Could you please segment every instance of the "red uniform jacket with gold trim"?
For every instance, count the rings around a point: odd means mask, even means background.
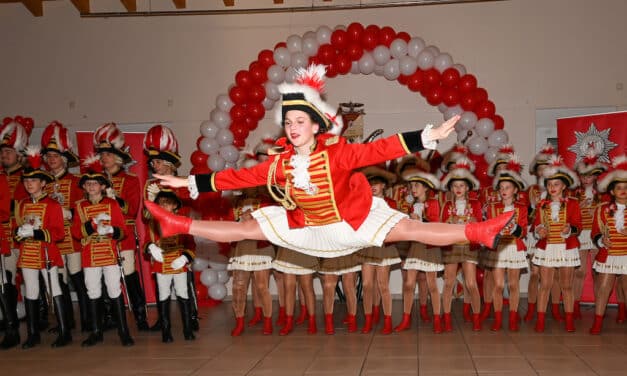
[[[439,201],[435,198],[430,198],[425,201],[423,210],[422,217],[417,220],[424,222],[440,222],[440,213],[441,215],[440,205]],[[412,204],[411,209],[409,214],[416,214],[414,211],[414,207]]]
[[[456,224],[468,223],[472,220],[478,222],[482,220],[482,207],[480,201],[475,199],[467,199],[465,211],[464,211],[463,215],[457,215],[456,205],[454,201],[446,201],[442,208],[441,218],[442,222]],[[471,244],[471,249],[477,249],[478,245]],[[450,247],[443,247],[442,250],[450,249]],[[468,242],[463,244],[469,244]]]
[[[148,227],[149,237],[149,243],[146,243],[146,251],[149,244],[154,243],[163,250],[163,262],[159,262],[155,260],[152,261],[151,271],[154,273],[169,274],[176,274],[188,272],[186,267],[176,270],[171,267],[171,263],[176,259],[182,255],[186,257],[189,263],[192,263],[195,256],[195,251],[196,245],[193,236],[186,234],[175,235],[167,238],[162,238],[155,230],[155,221],[151,220]]]
[[[64,209],[73,210],[75,203],[83,198],[83,191],[79,186],[80,177],[66,171],[62,176],[57,177],[55,181],[46,185],[44,189],[52,199],[58,202]],[[72,237],[71,230],[72,220],[64,220],[64,231],[65,235],[63,240],[57,244],[62,255],[70,254],[76,252],[80,252],[80,242]]]
[[[135,223],[141,204],[141,197],[139,180],[137,176],[120,169],[119,171],[111,176],[111,182],[116,194],[116,199],[119,204],[125,219],[126,226],[125,230],[126,236],[121,242],[121,250],[133,250],[136,248],[135,237]]]
[[[13,220],[15,203],[21,200],[29,197],[21,180],[23,169],[22,165],[18,165],[8,170],[4,170],[2,174],[6,177],[8,188],[3,195],[9,200],[9,210],[10,216],[8,220],[2,222],[1,227],[2,235],[0,235],[2,238],[0,253],[5,255],[11,253],[11,249],[18,248],[18,245],[13,241],[12,224]]]
[[[168,190],[173,190],[177,197],[181,200],[182,204],[181,208],[177,212],[178,215],[188,216],[191,210],[191,206],[192,200],[190,196],[189,191],[187,187],[183,187],[175,188],[167,187]],[[154,183],[161,187],[160,183],[159,185],[160,180],[153,178],[149,178],[146,182],[144,186],[142,196],[144,201],[148,201],[148,189],[149,185]],[[142,214],[143,219],[147,223],[151,218],[150,212],[144,207]]]
[[[578,188],[569,192],[571,197],[579,201],[581,211],[582,225],[582,230],[591,230],[593,222],[593,216],[597,206],[603,201],[603,196],[594,189],[593,190],[593,196],[590,200],[586,198],[586,191],[585,187],[578,187]]]
[[[499,245],[505,245],[514,242],[516,243],[518,252],[526,250],[526,246],[523,240],[527,236],[528,218],[528,210],[526,205],[517,202],[513,204],[515,213],[512,223],[516,223],[518,226],[514,233],[506,234],[502,235],[500,239]],[[501,202],[497,202],[490,205],[487,211],[487,218],[489,219],[494,218],[504,212],[505,205]]]
[[[596,257],[597,262],[605,263],[608,255],[617,256],[627,256],[627,235],[618,232],[616,228],[615,213],[617,208],[615,202],[608,202],[598,205],[594,213],[591,233],[591,237],[597,245],[600,238],[605,235],[611,240],[611,247],[600,247]],[[623,211],[624,221],[624,225],[627,226],[627,209]]]
[[[316,136],[315,150],[310,155],[310,163],[308,171],[312,183],[317,185],[318,193],[311,195],[300,189],[293,186],[293,169],[290,165],[290,157],[295,154],[293,146],[283,139],[276,142],[285,148],[282,153],[271,156],[268,160],[252,167],[238,170],[229,169],[206,175],[196,175],[196,182],[200,192],[238,189],[248,187],[264,185],[270,180],[273,185],[289,195],[296,204],[296,209],[287,210],[289,228],[300,228],[306,226],[326,225],[344,220],[354,229],[358,229],[368,215],[372,202],[372,195],[370,185],[363,174],[354,172],[355,169],[379,163],[411,153],[422,150],[421,131],[398,134],[366,144],[348,144],[345,138],[326,134]]]
[[[34,229],[34,236],[31,238],[21,238],[16,236],[15,239],[19,244],[20,253],[17,266],[22,268],[37,269],[42,269],[46,267],[46,254],[52,266],[62,267],[63,263],[57,246],[57,242],[62,240],[64,235],[63,222],[58,219],[62,217],[62,209],[59,203],[44,194],[35,200],[29,198],[23,199],[17,202],[14,210],[14,220],[13,224],[14,232],[17,232],[18,227],[27,223],[34,224],[38,222],[40,223],[39,229]]]
[[[75,204],[73,221],[71,230],[73,237],[81,241],[82,249],[82,253],[81,258],[83,267],[98,267],[116,265],[118,262],[118,241],[125,236],[124,230],[126,227],[124,221],[124,217],[117,201],[108,197],[105,197],[97,203],[93,203],[86,199],[80,200]],[[92,221],[99,214],[106,214],[110,216],[111,220],[103,224],[112,226],[114,230],[113,234],[105,235],[99,235],[92,225]]]
[[[551,218],[551,201],[547,199],[539,202],[536,208],[536,213],[532,230],[533,232],[540,224],[544,225],[548,232],[548,237],[538,240],[535,247],[545,250],[548,243],[565,243],[567,249],[573,249],[579,247],[578,235],[582,228],[581,215],[581,211],[577,200],[570,198],[566,198],[561,201],[559,217],[558,221],[554,222]],[[564,239],[560,235],[563,225],[569,224],[571,228],[571,233],[568,238]]]

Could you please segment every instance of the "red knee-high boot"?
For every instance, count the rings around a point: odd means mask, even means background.
[[[285,325],[286,316],[285,307],[281,306],[279,308],[277,322],[276,320],[276,325],[281,327]]]
[[[449,332],[453,331],[452,327],[452,323],[451,314],[449,313],[445,313],[443,314],[444,326],[444,331]]]
[[[308,315],[308,326],[307,333],[310,334],[316,334],[317,332],[316,318],[315,315]]]
[[[363,327],[361,331],[364,334],[370,333],[372,329],[373,323],[373,318],[372,314],[365,314],[365,322]]]
[[[264,317],[263,320],[263,327],[262,331],[263,335],[271,335],[273,331],[272,321],[272,317]]]
[[[574,314],[571,312],[566,312],[565,315],[565,330],[568,332],[575,332],[576,330],[574,322]]]
[[[442,332],[443,330],[441,320],[441,316],[439,315],[434,315],[433,318],[433,332],[437,334],[443,333]]]
[[[426,304],[424,305],[420,305],[420,316],[422,321],[425,322],[431,322],[431,319],[428,312],[427,306]]]
[[[285,320],[285,325],[280,329],[279,334],[279,335],[284,336],[289,334],[293,331],[294,323],[293,315],[286,315]]]
[[[235,326],[231,332],[231,336],[240,336],[244,330],[245,325],[244,324],[244,317],[236,317],[236,324]]]
[[[384,315],[384,326],[381,332],[383,334],[390,334],[393,332],[391,315]]]
[[[483,305],[480,317],[481,321],[483,321],[487,320],[490,316],[491,311],[492,307],[492,303],[487,303],[487,302]]]
[[[254,310],[254,315],[252,319],[248,322],[248,326],[250,327],[254,326],[263,320],[263,316],[262,309],[261,307],[255,307]]]
[[[528,303],[527,313],[526,314],[523,321],[528,322],[534,321],[533,320],[536,310],[536,303]]]
[[[519,331],[518,318],[518,313],[515,311],[510,311],[509,314],[509,330],[514,332]]]
[[[349,333],[353,333],[357,331],[357,329],[356,316],[354,315],[348,314],[346,317],[347,330]]]
[[[627,316],[626,311],[626,303],[624,302],[620,302],[622,303],[618,303],[618,313],[616,319],[616,323],[624,323],[626,319]]]
[[[394,329],[395,332],[400,332],[409,329],[411,326],[411,314],[404,313],[403,316],[401,323],[397,326]]]
[[[372,312],[372,317],[373,325],[377,325],[379,323],[380,319],[380,306],[378,305],[373,305]]]
[[[296,320],[296,325],[298,325],[302,324],[306,321],[307,317],[307,313],[306,306],[304,305],[300,305],[300,308],[299,315]]]
[[[168,237],[179,234],[188,234],[192,222],[192,218],[173,214],[162,208],[158,205],[148,200],[145,200],[144,204],[146,208],[151,214],[155,220],[159,223],[161,231],[161,237]]]
[[[500,238],[500,233],[503,228],[508,225],[513,218],[515,213],[513,212],[507,212],[496,217],[482,222],[465,224],[465,237],[472,243],[480,244],[492,249],[496,249],[496,247]]]
[[[502,327],[502,311],[495,311],[494,314],[494,320],[493,324],[491,328],[491,331],[500,331]]]
[[[537,315],[537,320],[535,325],[534,330],[539,333],[543,333],[545,330],[545,317],[546,313],[544,312],[538,312]]]
[[[603,316],[601,315],[595,315],[593,324],[589,331],[589,333],[593,335],[597,335],[601,333],[603,320]]]
[[[474,313],[472,315],[472,320],[473,326],[472,330],[475,331],[480,331],[482,330],[480,314]]]
[[[331,335],[335,334],[333,319],[333,314],[325,314],[325,332],[327,335]]]

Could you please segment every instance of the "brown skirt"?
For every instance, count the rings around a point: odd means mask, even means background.
[[[428,262],[438,264],[442,264],[442,251],[438,248],[427,248],[424,243],[412,242],[408,254],[407,258],[418,259]]]
[[[361,263],[356,254],[354,253],[348,255],[330,258],[319,258],[319,267],[318,272],[322,274],[334,274],[339,275],[351,272],[361,271]]]
[[[381,266],[393,265],[401,262],[398,251],[394,245],[390,245],[383,247],[371,247],[365,248],[357,252],[356,255],[360,263],[364,263]]]
[[[313,256],[308,255],[289,249],[280,246],[277,251],[276,256],[273,262],[273,267],[274,269],[285,273],[301,275],[313,274],[318,270],[319,266],[318,258]]]
[[[442,264],[456,264],[464,262],[468,262],[472,263],[477,264],[479,259],[479,252],[471,250],[469,245],[454,245],[449,248],[442,250]]]
[[[274,259],[275,254],[274,247],[270,245],[262,248],[258,248],[258,241],[254,240],[244,240],[237,242],[235,247],[231,251],[231,257],[252,256],[267,256]]]

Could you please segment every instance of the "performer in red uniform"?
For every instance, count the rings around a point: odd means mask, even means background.
[[[94,149],[99,156],[105,173],[111,182],[111,187],[107,189],[107,196],[116,200],[119,204],[124,215],[126,226],[125,232],[126,236],[121,242],[121,249],[120,254],[123,261],[124,276],[127,284],[129,296],[138,330],[143,331],[150,330],[146,318],[146,301],[136,263],[136,252],[138,253],[138,240],[135,223],[141,204],[141,197],[139,181],[137,176],[126,171],[125,167],[133,162],[132,158],[125,143],[124,136],[114,123],[108,123],[99,127],[94,133]]]
[[[175,291],[179,305],[183,326],[183,333],[185,340],[195,340],[191,323],[192,315],[191,308],[192,304],[188,292],[188,277],[187,268],[192,263],[195,253],[195,244],[192,235],[177,235],[170,237],[160,237],[158,226],[152,219],[149,224],[149,236],[150,242],[146,246],[146,250],[152,257],[153,261],[152,270],[156,275],[159,306],[159,320],[161,324],[162,342],[167,343],[173,342],[171,331],[170,306],[172,285]],[[153,201],[167,210],[174,212],[181,208],[182,202],[172,190],[162,189],[156,196]]]
[[[41,165],[41,155],[39,146],[28,146],[26,152],[31,166],[25,169],[22,175],[22,180],[29,197],[16,202],[14,224],[15,241],[19,243],[20,253],[17,266],[21,268],[26,288],[25,300],[28,337],[21,347],[25,349],[31,348],[40,343],[39,322],[39,303],[40,291],[39,274],[43,277],[49,297],[54,303],[58,324],[58,338],[53,342],[52,347],[63,347],[71,342],[71,331],[68,320],[68,313],[59,283],[58,269],[63,267],[63,261],[56,243],[64,239],[64,233],[63,222],[59,220],[63,217],[62,207],[45,193],[44,187],[53,181],[52,175],[40,169]]]
[[[579,180],[574,172],[564,166],[559,156],[553,156],[548,167],[544,172],[541,184],[545,186],[547,191],[547,198],[538,203],[533,229],[535,235],[538,241],[532,262],[540,267],[540,289],[538,297],[538,316],[535,328],[536,332],[545,332],[545,315],[549,295],[556,270],[559,276],[559,282],[564,302],[566,326],[566,331],[571,332],[575,331],[573,312],[574,299],[573,286],[574,269],[581,264],[578,251],[579,243],[577,237],[581,229],[581,211],[577,200],[567,197],[567,189],[575,189],[579,184]]]
[[[122,345],[126,347],[134,345],[127,326],[124,299],[122,294],[120,281],[121,275],[120,268],[119,241],[125,237],[124,231],[125,227],[124,218],[120,207],[115,199],[105,196],[106,189],[112,186],[98,166],[99,157],[90,155],[85,162],[89,170],[81,176],[79,183],[85,193],[86,198],[76,202],[73,213],[73,222],[71,230],[73,237],[80,240],[82,245],[82,262],[89,301],[89,308],[91,317],[92,331],[86,340],[82,342],[82,347],[91,347],[103,341],[103,314],[102,283],[103,275],[107,293],[111,299],[114,313],[116,317],[119,335]]]
[[[600,334],[604,315],[610,294],[616,281],[616,289],[623,291],[624,296],[627,296],[627,206],[627,156],[623,155],[613,158],[613,168],[598,184],[599,192],[609,192],[611,197],[610,201],[598,205],[594,214],[591,235],[599,249],[593,267],[598,274],[597,279],[597,286],[595,300],[595,317],[593,325],[590,330],[590,334]],[[622,302],[623,313],[625,308]]]
[[[62,276],[60,283],[71,326],[74,326],[73,306],[68,282],[71,280],[78,298],[80,315],[81,332],[88,332],[91,325],[88,321],[89,316],[87,306],[88,300],[81,263],[80,243],[71,236],[72,210],[74,203],[83,198],[83,193],[78,184],[79,178],[67,170],[79,164],[79,159],[72,149],[73,147],[68,130],[59,122],[53,121],[45,129],[41,139],[41,152],[50,173],[54,178],[53,182],[44,187],[50,198],[54,199],[62,206],[63,212],[64,231],[65,235],[63,240],[57,244],[65,265],[60,271]]]
[[[16,346],[20,343],[19,328],[19,323],[16,310],[18,293],[15,284],[15,277],[17,272],[18,246],[14,241],[11,226],[13,219],[15,201],[29,197],[21,181],[21,176],[23,171],[22,160],[22,154],[28,142],[29,132],[23,125],[12,119],[0,126],[0,159],[3,168],[2,177],[7,186],[1,190],[3,216],[0,231],[0,272],[0,283],[2,284],[0,292],[2,309],[6,324],[6,330],[4,338],[0,345],[0,349],[6,349]]]
[[[149,203],[145,205],[159,221],[166,234],[189,233],[217,241],[238,241],[242,239],[270,240],[274,244],[288,247],[303,253],[323,257],[333,257],[349,254],[367,246],[380,246],[385,242],[414,240],[437,245],[445,245],[462,241],[479,242],[494,248],[499,231],[511,220],[512,214],[507,214],[492,222],[466,225],[431,223],[423,223],[409,220],[406,215],[392,209],[382,200],[372,197],[369,186],[363,174],[352,172],[357,168],[378,163],[423,149],[425,144],[434,149],[437,140],[447,137],[460,117],[454,117],[438,128],[427,127],[424,131],[410,132],[395,135],[366,144],[347,144],[345,139],[328,132],[338,132],[341,120],[331,115],[336,110],[321,100],[319,89],[323,86],[324,66],[314,66],[306,70],[301,70],[296,84],[282,86],[283,99],[278,118],[288,137],[277,141],[285,150],[250,169],[228,170],[185,178],[158,176],[163,184],[175,187],[189,186],[193,197],[200,191],[228,190],[267,184],[272,196],[284,205],[265,207],[253,212],[254,222],[199,221],[172,215]]]

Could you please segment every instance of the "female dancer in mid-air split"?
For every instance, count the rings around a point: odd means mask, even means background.
[[[436,128],[429,125],[422,131],[405,132],[365,144],[349,144],[338,135],[342,128],[341,119],[331,116],[336,110],[321,99],[321,93],[324,83],[324,66],[312,66],[306,70],[301,70],[295,84],[281,84],[282,102],[276,118],[283,127],[287,137],[277,140],[280,149],[266,161],[251,168],[235,170],[230,169],[209,174],[184,177],[154,175],[167,187],[189,187],[192,198],[201,192],[238,189],[266,184],[273,198],[283,205],[263,207],[252,213],[254,220],[240,222],[195,220],[169,213],[150,202],[144,204],[159,222],[163,236],[185,232],[219,242],[230,242],[244,239],[263,240],[307,254],[320,257],[333,257],[345,255],[370,246],[381,246],[383,242],[414,241],[439,246],[468,241],[495,248],[501,230],[512,218],[512,213],[506,213],[489,221],[461,225],[412,221],[404,214],[392,209],[381,199],[373,198],[369,185],[364,175],[353,170],[429,148],[434,149],[438,140],[447,138],[460,116],[455,116]]]

